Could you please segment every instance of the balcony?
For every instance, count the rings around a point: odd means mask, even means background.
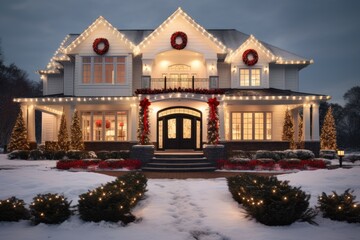
[[[191,89],[214,89],[218,88],[218,76],[211,76],[208,78],[194,78],[196,77],[188,78],[166,78],[168,77],[160,78],[152,78],[149,76],[142,76],[142,81],[141,88],[144,89],[172,89],[176,88]]]

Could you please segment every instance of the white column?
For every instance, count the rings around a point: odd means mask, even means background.
[[[138,119],[138,108],[136,103],[132,103],[131,106],[130,113],[129,115],[130,119],[128,120],[129,124],[129,130],[130,128],[129,135],[129,141],[133,142],[137,142],[137,137]]]
[[[303,127],[304,141],[311,141],[310,130],[310,105],[308,104],[304,104],[303,109]]]
[[[69,136],[71,136],[70,128],[72,120],[73,112],[74,114],[75,106],[73,105],[64,105],[63,109],[65,116],[67,128]]]
[[[320,132],[319,125],[319,105],[317,104],[312,104],[312,140],[314,141],[318,141],[320,140],[319,133]]]
[[[219,141],[224,141],[225,139],[225,116],[224,118],[225,114],[224,115],[225,108],[224,103],[220,105],[219,106]]]
[[[295,142],[299,141],[298,137],[299,127],[299,117],[298,108],[292,110],[292,114],[294,122],[294,136]]]
[[[30,142],[36,142],[35,127],[35,107],[32,105],[28,105],[27,108],[27,122],[28,140]]]

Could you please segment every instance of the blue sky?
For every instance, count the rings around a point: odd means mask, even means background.
[[[270,0],[220,0],[133,0],[129,1],[117,0],[64,0],[60,1],[46,0],[15,0],[9,1],[1,0],[0,9],[0,36],[2,53],[7,64],[14,63],[19,67],[28,72],[30,79],[39,80],[36,70],[44,68],[66,35],[70,33],[80,33],[88,27],[100,14],[116,27],[122,29],[153,29],[158,26],[179,7],[180,7],[205,28],[216,29],[235,29],[248,34],[253,34],[256,38],[309,59],[314,59],[314,64],[307,67],[300,72],[300,91],[331,95],[334,103],[343,103],[342,95],[350,88],[360,84],[360,1],[354,0]]]

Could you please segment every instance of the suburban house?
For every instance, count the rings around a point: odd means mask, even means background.
[[[233,29],[206,29],[179,8],[154,30],[124,30],[116,28],[104,18],[100,17],[81,33],[67,35],[45,69],[38,71],[43,82],[43,96],[35,98],[18,98],[13,100],[20,103],[27,124],[29,141],[35,142],[35,109],[42,112],[42,141],[56,141],[61,117],[64,112],[69,127],[75,109],[81,114],[83,138],[87,149],[99,150],[104,149],[127,149],[138,142],[137,135],[139,116],[139,104],[142,99],[147,98],[151,104],[149,108],[150,139],[154,144],[156,150],[179,149],[201,150],[207,139],[207,123],[209,115],[208,99],[216,97],[219,102],[219,142],[232,149],[287,149],[290,143],[282,140],[282,131],[286,109],[290,110],[294,120],[296,139],[300,111],[303,116],[303,140],[306,148],[319,151],[319,104],[331,97],[325,95],[299,92],[299,71],[314,62],[261,41],[252,35],[248,35]]]

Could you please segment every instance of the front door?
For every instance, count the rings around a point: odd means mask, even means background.
[[[200,149],[201,147],[201,113],[194,109],[185,108],[181,108],[175,107],[176,108],[167,109],[160,112],[158,116],[158,149]]]

